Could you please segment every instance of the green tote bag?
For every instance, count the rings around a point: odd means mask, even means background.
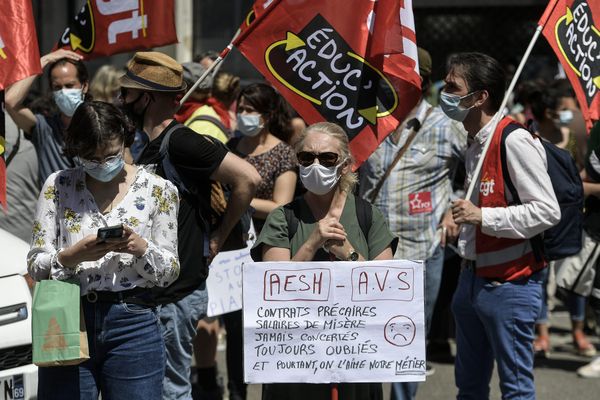
[[[44,280],[36,284],[34,292],[32,314],[33,363],[38,366],[50,366],[75,365],[89,359],[89,351],[84,319],[80,301],[80,288],[78,283],[70,281]]]

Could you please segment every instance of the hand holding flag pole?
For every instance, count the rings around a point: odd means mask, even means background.
[[[503,115],[503,111],[513,90],[528,59],[535,44],[548,20],[549,16],[559,0],[552,0],[539,22],[535,32],[528,46],[514,75],[506,92],[503,100],[498,111],[494,116],[492,120],[491,132],[494,132]],[[471,197],[478,179],[484,160],[492,140],[494,134],[489,134],[485,143],[480,157],[477,164],[470,184],[464,199],[469,200]]]

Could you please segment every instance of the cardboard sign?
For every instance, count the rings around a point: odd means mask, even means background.
[[[254,244],[256,236],[253,225],[252,225],[249,232],[250,239],[247,243],[247,247],[239,250],[220,252],[209,266],[209,275],[206,282],[208,293],[208,301],[207,316],[211,317],[220,315],[239,310],[242,308],[242,264],[253,262],[250,254],[250,250]]]
[[[243,266],[244,359],[245,379],[248,383],[302,382],[309,383],[354,382],[396,382],[425,380],[425,341],[423,263],[418,261],[390,260],[362,262],[306,262],[250,263]]]

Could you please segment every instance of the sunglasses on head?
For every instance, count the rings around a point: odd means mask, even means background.
[[[307,167],[313,164],[314,160],[318,159],[320,165],[327,167],[331,167],[335,166],[339,158],[339,154],[332,152],[315,153],[313,152],[302,151],[297,153],[297,158],[300,165]]]

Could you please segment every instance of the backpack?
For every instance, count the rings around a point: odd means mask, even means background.
[[[360,197],[355,196],[356,208],[356,214],[360,228],[365,238],[368,239],[368,236],[372,222],[372,211],[370,203]],[[300,204],[301,198],[298,197],[291,202],[283,206],[283,209],[287,224],[288,232],[288,237],[290,241],[297,231],[300,211]]]
[[[545,150],[547,158],[547,169],[552,185],[555,194],[561,210],[561,218],[558,224],[531,239],[536,259],[541,260],[542,257],[549,261],[562,259],[579,253],[582,247],[583,215],[583,208],[584,198],[582,181],[574,159],[567,150],[562,149],[533,133],[531,134],[540,140]],[[507,166],[505,141],[508,135],[520,127],[532,132],[521,124],[511,123],[502,131],[501,148],[502,169],[506,185],[517,203],[521,203],[517,192],[510,178]]]
[[[159,151],[162,167],[165,174],[165,178],[174,184],[182,195],[195,197],[197,199],[201,199],[198,195],[201,191],[196,185],[194,181],[184,176],[180,175],[175,167],[170,160],[169,149],[170,137],[175,130],[186,127],[178,123],[173,126],[166,132],[160,147]],[[227,251],[241,249],[246,247],[251,223],[251,215],[249,210],[247,210],[233,228],[231,232],[222,244],[221,251]],[[204,207],[210,209],[211,215],[211,219],[210,223],[205,222],[208,231],[213,231],[220,221],[222,214],[214,210],[212,206],[206,205]],[[209,136],[205,138],[212,140]]]

